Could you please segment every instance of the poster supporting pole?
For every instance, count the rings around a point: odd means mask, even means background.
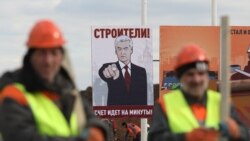
[[[147,25],[147,8],[148,0],[141,0],[141,23],[143,26]]]
[[[141,23],[143,26],[147,25],[147,0],[141,0]],[[142,118],[141,121],[141,141],[147,141],[147,136],[148,134],[147,127],[148,121],[147,123],[147,118]]]
[[[231,94],[230,82],[229,77],[230,79],[230,68],[229,70],[230,62],[231,49],[230,42],[231,41],[230,34],[229,19],[227,16],[223,16],[221,19],[221,42],[221,50],[220,54],[221,58],[220,63],[221,70],[220,74],[222,74],[224,75],[221,75],[220,90],[222,98],[221,101],[221,113],[220,118],[221,116],[221,121],[225,121],[229,116],[230,108],[230,92]],[[227,141],[227,139],[223,138],[222,141]]]
[[[211,22],[212,26],[216,26],[217,24],[217,0],[211,0]]]

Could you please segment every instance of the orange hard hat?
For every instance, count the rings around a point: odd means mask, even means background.
[[[61,47],[64,45],[65,41],[63,37],[62,33],[57,26],[50,20],[41,20],[36,23],[32,29],[29,35],[28,41],[27,42],[27,46],[30,48],[50,48]]]
[[[191,45],[187,45],[183,47],[177,56],[177,60],[176,64],[175,69],[176,70],[181,67],[188,64],[198,62],[208,62],[208,59],[203,49],[198,46],[199,45],[192,44]]]

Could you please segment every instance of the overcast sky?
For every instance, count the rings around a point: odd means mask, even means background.
[[[8,70],[13,70],[21,66],[22,58],[26,50],[25,43],[30,29],[36,20],[47,18],[54,20],[62,30],[67,41],[67,47],[68,47],[76,78],[77,85],[80,89],[84,89],[91,84],[91,25],[99,26],[113,26],[111,25],[122,26],[135,25],[137,26],[141,24],[141,0],[87,0],[4,0],[0,0],[0,73],[1,74]],[[154,59],[159,59],[159,25],[211,25],[211,13],[210,8],[211,4],[211,0],[148,0],[148,26],[152,27],[153,31],[153,41]],[[218,18],[222,15],[226,14],[230,16],[231,25],[242,25],[246,26],[250,25],[249,8],[250,2],[249,0],[218,0]],[[158,73],[158,63],[155,63],[154,68],[154,82],[157,83],[159,78]]]

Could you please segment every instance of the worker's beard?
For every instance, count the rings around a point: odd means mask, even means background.
[[[208,87],[208,81],[206,82],[201,82],[197,83],[195,82],[191,82],[187,84],[182,84],[182,90],[191,96],[198,98],[201,98],[204,94],[206,91]]]

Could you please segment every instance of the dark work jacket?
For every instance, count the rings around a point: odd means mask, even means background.
[[[82,141],[83,139],[78,137],[74,137],[68,138],[57,137],[41,136],[38,132],[36,127],[36,123],[31,110],[28,105],[23,105],[19,103],[13,99],[6,97],[0,105],[0,130],[5,141]],[[32,71],[28,68],[29,69],[22,69],[17,71],[5,73],[0,79],[0,83],[2,87],[17,82],[22,83],[26,87],[27,91],[31,92],[38,91],[43,91],[41,90],[53,92],[59,96],[59,100],[54,102],[58,105],[66,119],[69,121],[70,116],[73,110],[73,104],[75,100],[75,96],[69,93],[72,88],[73,90],[74,85],[69,79],[65,71],[62,69],[56,77],[55,83],[51,85],[47,85],[43,83],[39,77]],[[108,136],[108,132],[106,126],[95,117],[90,106],[87,101],[83,99],[83,104],[86,120],[86,127],[94,126],[100,128],[103,132],[106,137]],[[60,125],[57,126],[60,128]]]
[[[99,76],[107,83],[108,87],[108,98],[107,105],[147,105],[147,80],[146,73],[145,69],[136,65],[132,63],[131,64],[131,82],[130,91],[128,92],[125,85],[125,81],[123,75],[122,70],[120,67],[119,62],[115,62],[113,63],[107,63],[102,66],[99,70]],[[112,79],[114,78],[105,78],[103,74],[103,70],[109,65],[116,64],[119,71],[119,77],[115,80]]]
[[[169,121],[167,117],[165,112],[163,112],[161,105],[158,103],[156,103],[153,112],[153,119],[152,124],[150,128],[148,139],[148,141],[185,141],[185,133],[181,133],[175,134],[177,133],[172,133],[170,128]],[[234,140],[229,137],[229,141],[249,141],[248,132],[248,131],[237,115],[235,108],[232,105],[230,111],[231,118],[235,120],[239,126],[240,129],[241,139],[237,140]],[[198,99],[191,97],[186,94],[184,94],[184,96],[187,101],[189,105],[197,104],[201,104],[206,105],[207,101],[207,98],[206,93],[203,98],[198,100]]]

